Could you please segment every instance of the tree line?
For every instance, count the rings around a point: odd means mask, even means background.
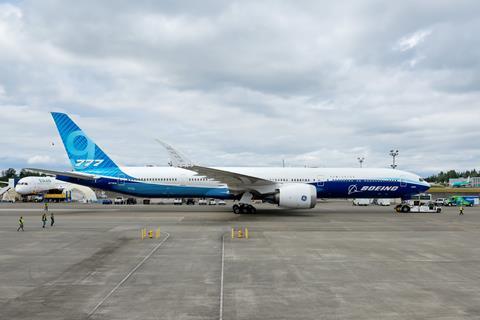
[[[21,169],[17,174],[17,171],[13,168],[8,168],[8,169],[1,171],[0,180],[1,181],[7,181],[11,178],[21,179],[22,178],[28,176],[45,176],[44,174],[40,174],[35,172],[29,171],[25,169]]]
[[[448,183],[449,179],[458,178],[462,178],[475,177],[479,176],[480,172],[475,169],[471,170],[461,171],[457,172],[456,170],[450,170],[445,172],[441,171],[437,174],[435,174],[426,178],[425,180],[429,182],[442,183]]]

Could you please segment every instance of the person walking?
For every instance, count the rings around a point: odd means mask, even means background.
[[[23,232],[24,230],[24,220],[22,215],[19,219],[19,227],[17,228],[17,232],[20,231],[20,228]]]
[[[55,222],[54,217],[54,215],[52,211],[50,218],[51,222],[51,227],[53,227]]]
[[[459,211],[459,215],[464,215],[464,207],[462,206],[460,206]]]
[[[46,226],[47,218],[47,214],[45,213],[44,212],[42,216],[42,220],[43,226],[41,227],[45,228]]]
[[[45,202],[44,207],[44,211],[47,212],[48,212],[48,204],[49,203]]]

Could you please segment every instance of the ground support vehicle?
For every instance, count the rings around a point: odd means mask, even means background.
[[[416,200],[412,202],[414,203],[407,201],[402,203],[395,206],[395,211],[399,213],[418,212],[437,213],[441,213],[441,207],[437,206],[434,202],[428,201],[430,202],[425,202],[417,200]]]

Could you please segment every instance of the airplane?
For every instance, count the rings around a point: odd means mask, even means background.
[[[467,187],[471,186],[470,181],[470,177],[468,177],[467,180],[460,181],[452,183],[452,187],[455,188]]]
[[[22,195],[32,195],[49,191],[53,190],[57,190],[62,191],[67,187],[68,183],[60,180],[58,180],[52,177],[47,177],[29,176],[20,179],[17,183],[15,187],[16,192]]]
[[[398,198],[407,199],[412,195],[426,191],[430,186],[424,179],[413,173],[394,169],[380,168],[373,169],[365,168],[310,168],[288,167],[211,167],[201,166],[185,159],[170,146],[161,142],[168,150],[173,160],[168,167],[120,167],[64,113],[52,112],[52,115],[74,171],[59,171],[46,169],[28,168],[33,171],[53,175],[59,180],[138,197],[157,198],[210,198],[236,200],[232,208],[235,214],[246,213],[253,213],[257,210],[252,204],[254,200],[275,204],[280,207],[294,209],[306,209],[315,208],[318,198]]]

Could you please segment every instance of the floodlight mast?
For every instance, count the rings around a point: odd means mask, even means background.
[[[361,169],[363,167],[363,163],[365,159],[364,157],[359,157],[356,159],[360,162],[359,163]]]
[[[391,157],[392,155],[392,166],[391,164],[392,169],[396,169],[397,165],[396,162],[396,158],[399,154],[399,150],[395,149],[391,149],[389,154],[390,154]]]

